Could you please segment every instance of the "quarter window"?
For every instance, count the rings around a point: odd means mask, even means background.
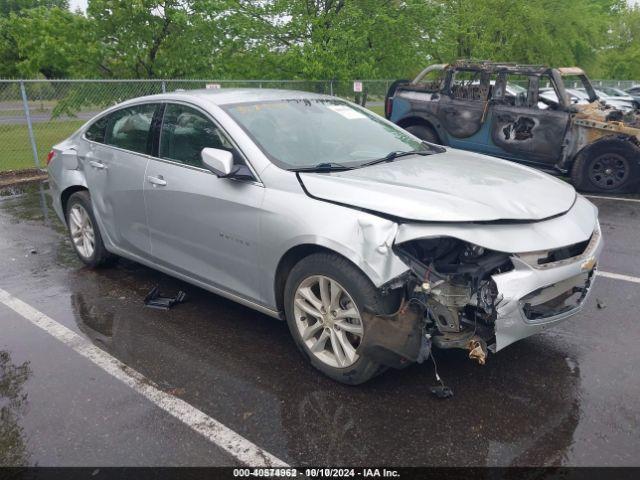
[[[96,121],[89,127],[85,133],[86,138],[89,140],[100,143],[105,143],[105,134],[106,128],[108,121],[109,116],[104,116]]]
[[[203,114],[193,108],[176,104],[167,104],[165,111],[161,132],[159,154],[160,158],[170,159],[194,166],[202,167],[201,152],[203,148],[214,148],[233,151],[232,145],[216,125]]]
[[[107,144],[140,153],[148,153],[149,151],[151,125],[156,106],[155,104],[144,104],[122,109],[110,114],[107,118],[107,122],[105,138]]]

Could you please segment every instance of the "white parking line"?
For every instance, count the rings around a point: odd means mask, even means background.
[[[603,277],[608,278],[625,281],[635,283],[639,283],[640,285],[640,278],[627,275],[613,273],[602,271],[597,271],[598,275]]]
[[[237,433],[186,402],[157,388],[141,374],[92,344],[87,340],[4,290],[0,289],[0,302],[92,362],[106,372],[127,385],[159,407],[243,463],[250,466],[265,466],[288,467],[286,463],[257,446]]]
[[[604,196],[590,195],[584,195],[585,197],[595,199],[599,199],[617,201],[624,201],[629,202],[640,203],[640,199],[632,198],[609,197]]]

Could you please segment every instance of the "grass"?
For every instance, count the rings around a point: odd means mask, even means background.
[[[11,124],[0,124],[0,171],[27,169],[35,166],[32,150],[28,135],[27,125]],[[51,147],[67,137],[86,121],[82,120],[66,120],[64,121],[38,122],[33,124],[35,138],[41,167],[45,167],[45,158]]]
[[[384,106],[370,106],[372,107],[367,107],[368,109],[377,114],[384,117]]]

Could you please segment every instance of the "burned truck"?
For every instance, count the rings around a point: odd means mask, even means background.
[[[508,159],[549,171],[570,175],[575,187],[583,191],[617,193],[637,190],[640,183],[640,114],[637,110],[625,113],[607,105],[599,99],[585,72],[579,68],[549,68],[545,66],[466,61],[462,60],[451,64],[441,64],[428,66],[412,81],[395,81],[388,92],[385,103],[385,116],[423,140]],[[588,101],[578,103],[572,91],[581,93]]]

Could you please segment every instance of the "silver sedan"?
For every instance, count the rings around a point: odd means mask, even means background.
[[[334,97],[291,91],[239,89],[179,92],[133,99],[104,111],[50,151],[48,168],[55,210],[66,225],[80,260],[94,268],[123,256],[288,322],[294,340],[304,356],[324,374],[344,383],[360,384],[389,367],[399,368],[427,359],[435,347],[467,349],[470,358],[484,364],[488,355],[580,311],[590,290],[602,244],[596,208],[569,185],[543,173],[503,160],[428,144],[369,111]]]

